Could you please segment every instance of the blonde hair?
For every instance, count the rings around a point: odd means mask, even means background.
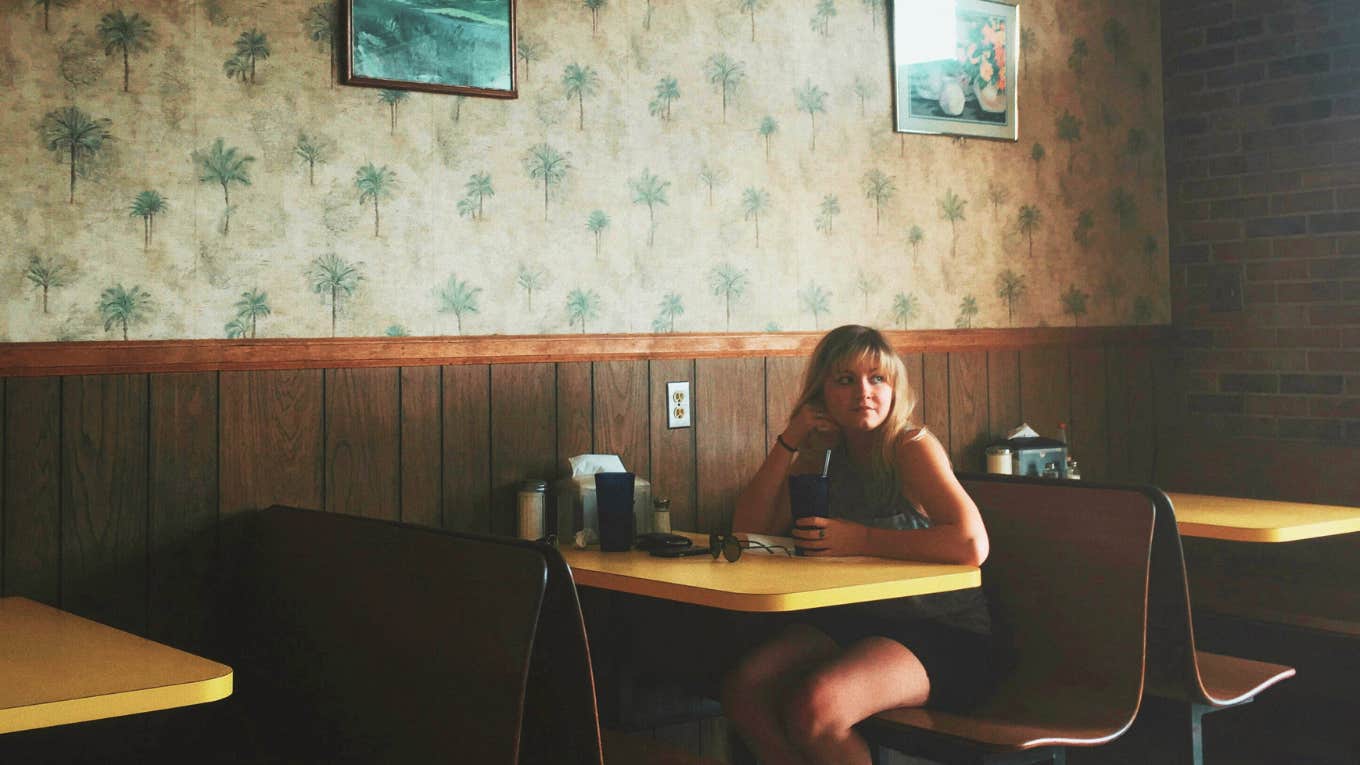
[[[873,433],[880,447],[875,450],[874,471],[886,474],[893,474],[895,448],[906,433],[916,427],[914,417],[917,399],[908,379],[906,365],[879,330],[859,325],[845,325],[832,330],[819,341],[805,370],[801,391],[791,411],[796,412],[807,403],[822,404],[824,384],[833,374],[850,366],[867,361],[884,375],[894,391],[892,407],[884,421]]]

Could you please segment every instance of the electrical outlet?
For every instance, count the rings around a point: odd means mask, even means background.
[[[668,424],[668,428],[686,428],[691,426],[692,402],[690,395],[690,384],[687,380],[677,382],[667,382],[667,394],[666,401]]]

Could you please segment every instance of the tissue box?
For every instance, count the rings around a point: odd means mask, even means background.
[[[555,489],[557,505],[558,529],[558,539],[570,539],[577,529],[585,528],[587,544],[599,543],[599,532],[595,480],[595,476],[591,474],[570,477],[557,482]],[[633,505],[636,535],[652,531],[652,517],[651,486],[649,480],[635,476]]]
[[[1038,436],[1033,437],[1016,437],[996,442],[994,445],[1008,447],[1012,452],[1012,474],[1024,476],[1043,476],[1046,468],[1051,464],[1056,468],[1058,477],[1067,478],[1066,460],[1068,447],[1062,441]]]

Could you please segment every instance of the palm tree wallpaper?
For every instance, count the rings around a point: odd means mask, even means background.
[[[517,4],[518,99],[509,101],[337,86],[336,5],[318,0],[23,3],[0,4],[0,264],[0,342],[346,336],[807,331],[852,321],[908,329],[1143,324],[1169,321],[1158,1],[1036,0],[1021,2],[1020,140],[1016,143],[893,133],[888,38],[881,2],[634,1],[582,6],[581,0],[521,0]]]

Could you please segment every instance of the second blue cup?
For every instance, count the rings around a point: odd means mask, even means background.
[[[596,498],[601,550],[607,552],[630,551],[635,534],[634,523],[634,495],[635,475],[630,472],[602,472],[595,474]]]

